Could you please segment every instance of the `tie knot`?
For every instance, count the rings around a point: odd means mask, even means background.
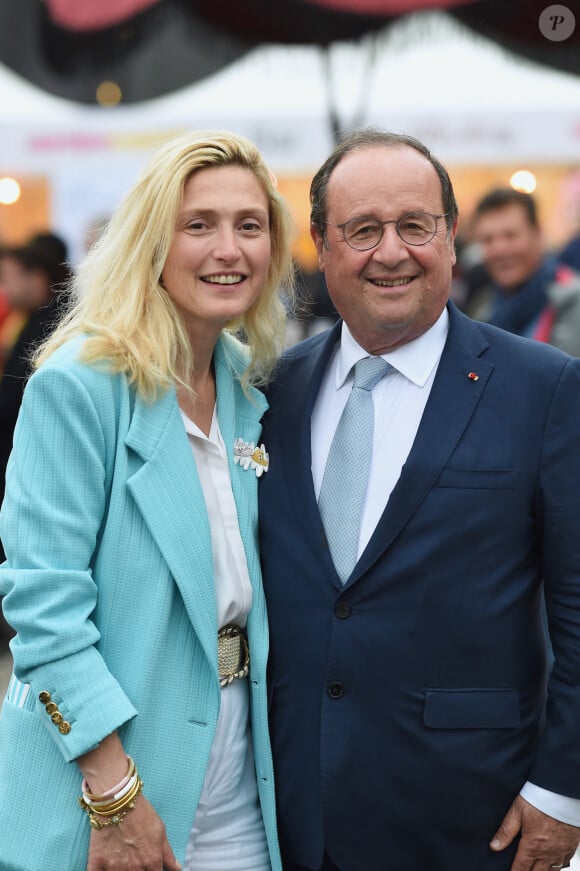
[[[355,366],[354,383],[353,387],[371,391],[374,387],[384,376],[392,366],[380,356],[368,356],[358,361]]]

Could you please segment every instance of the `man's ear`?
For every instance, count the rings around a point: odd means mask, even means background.
[[[325,243],[323,238],[314,224],[315,223],[310,223],[310,234],[316,248],[318,256],[318,262],[320,271],[324,272],[324,257],[326,249]]]
[[[458,218],[456,218],[450,232],[450,242],[452,253],[452,262],[454,266],[457,261],[457,255],[455,247],[455,239],[457,234],[458,226]]]

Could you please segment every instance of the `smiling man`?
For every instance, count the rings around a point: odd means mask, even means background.
[[[580,276],[554,256],[545,253],[543,237],[538,219],[536,203],[532,195],[507,188],[498,188],[485,195],[475,208],[473,234],[481,249],[482,259],[492,282],[491,286],[482,288],[470,303],[468,313],[474,318],[488,322],[514,333],[550,343],[575,356],[580,356]]]
[[[286,351],[271,388],[263,435],[270,465],[260,484],[260,521],[263,569],[271,631],[269,670],[270,723],[276,772],[279,827],[285,871],[381,871],[406,867],[415,871],[546,871],[565,867],[580,840],[580,541],[576,530],[580,506],[580,417],[575,410],[580,389],[580,363],[559,351],[468,319],[449,302],[458,211],[448,173],[419,140],[370,128],[347,135],[315,175],[311,188],[311,232],[331,298],[342,318],[334,328]],[[548,681],[541,613],[542,585],[545,589],[555,661]]]

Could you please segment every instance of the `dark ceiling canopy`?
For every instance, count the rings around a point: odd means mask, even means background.
[[[353,39],[388,27],[405,14],[441,8],[472,30],[492,39],[518,55],[562,71],[580,75],[580,13],[574,33],[564,41],[551,41],[541,33],[538,22],[547,0],[398,0],[276,0],[166,0],[2,0],[0,7],[0,61],[15,72],[50,93],[82,103],[94,104],[97,87],[104,80],[116,82],[121,89],[124,103],[134,103],[161,96],[202,79],[227,66],[261,43],[328,45],[336,40]],[[568,0],[568,6],[578,6],[578,0]]]

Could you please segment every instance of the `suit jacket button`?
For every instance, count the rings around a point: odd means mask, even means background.
[[[42,691],[39,695],[39,701],[43,704],[49,703],[51,699],[51,695],[50,693],[46,691]]]
[[[47,714],[52,716],[58,709],[57,705],[53,702],[48,702],[45,707]]]
[[[64,735],[66,735],[70,733],[71,729],[71,724],[67,721],[61,721],[58,727],[60,733]]]
[[[57,711],[52,713],[51,718],[52,722],[57,725],[63,722],[63,717],[61,713],[57,710]]]
[[[351,607],[349,603],[344,601],[339,601],[335,606],[335,615],[340,619],[345,619],[351,616]]]
[[[344,687],[342,683],[338,682],[331,682],[328,687],[328,692],[329,696],[333,699],[337,699],[341,698],[344,694]]]

